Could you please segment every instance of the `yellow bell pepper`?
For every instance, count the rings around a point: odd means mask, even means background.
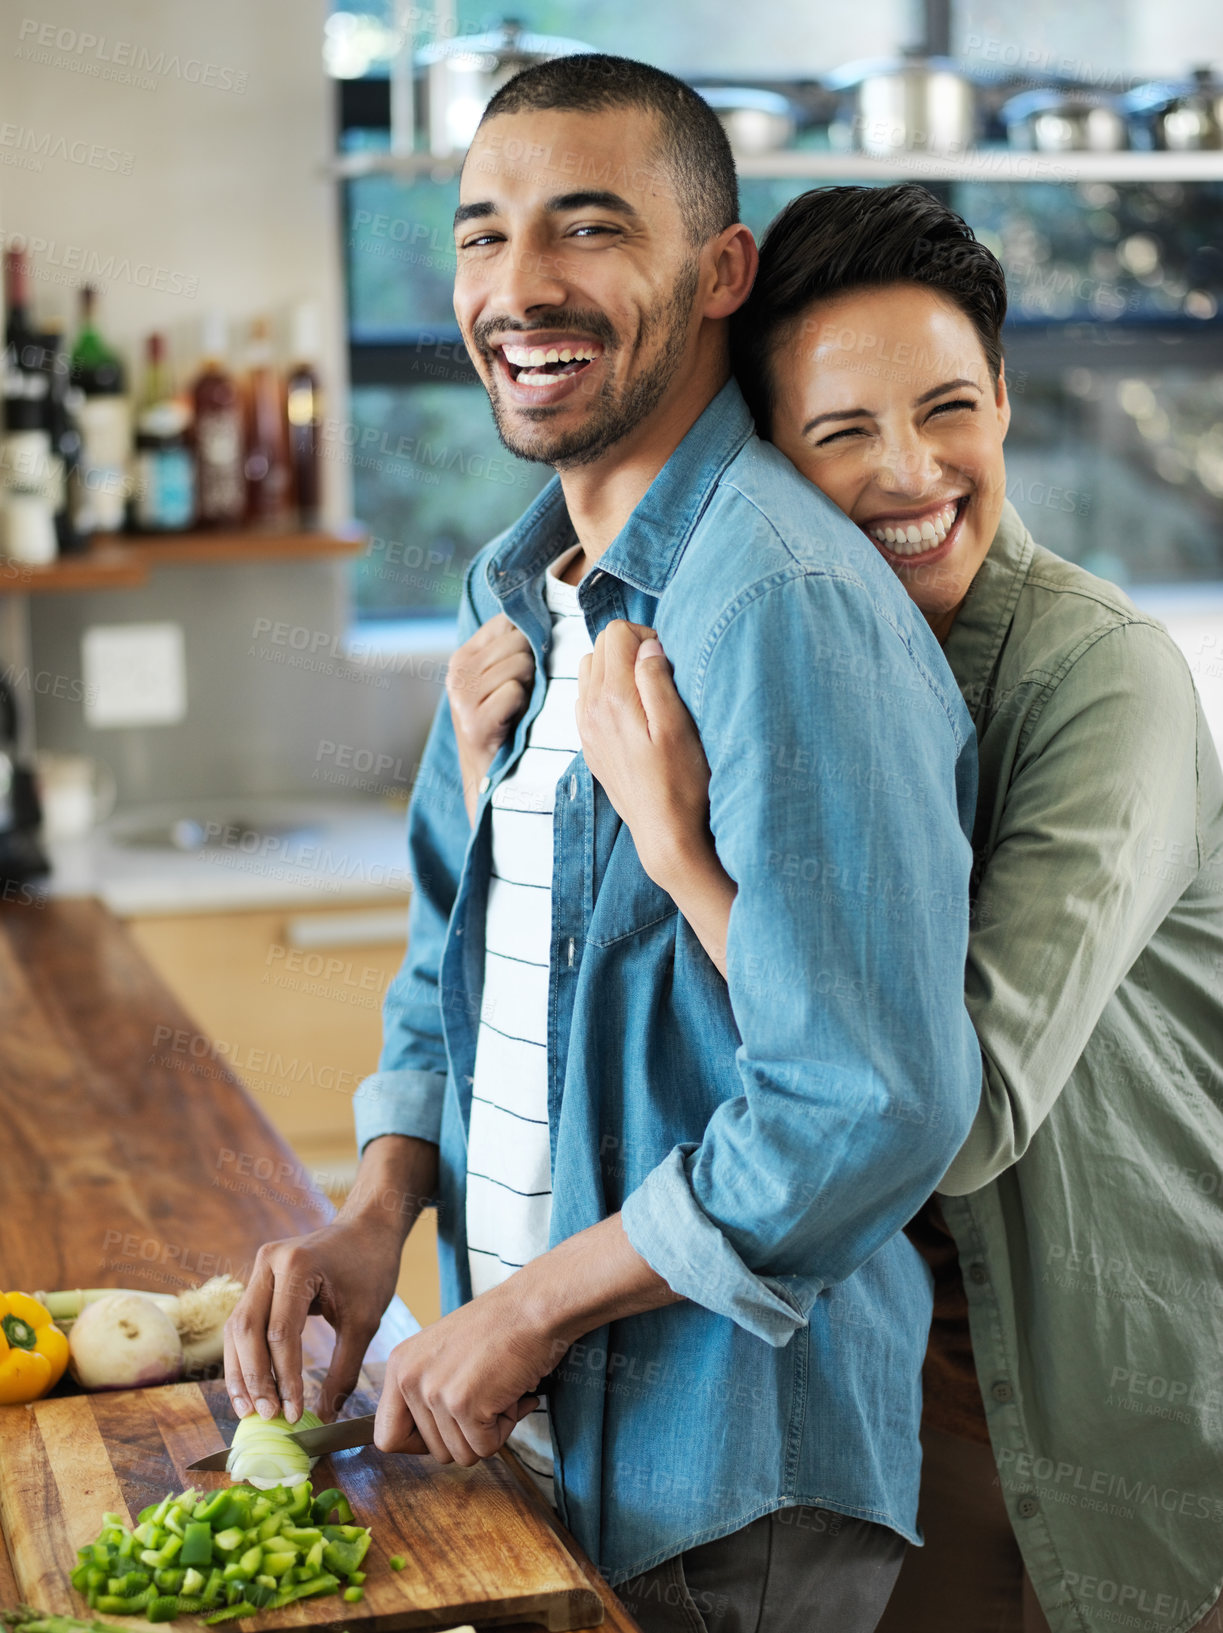
[[[67,1337],[53,1324],[48,1308],[32,1297],[20,1291],[0,1295],[0,1404],[27,1403],[41,1398],[58,1382],[67,1365],[69,1350]]]

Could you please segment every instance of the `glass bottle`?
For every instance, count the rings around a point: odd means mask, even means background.
[[[82,397],[77,414],[81,438],[80,528],[85,533],[119,531],[123,525],[129,485],[126,469],[132,437],[131,403],[127,394],[124,364],[98,330],[96,319],[96,290],[88,285],[80,290],[80,323],[71,354],[71,378]]]
[[[272,352],[266,322],[260,318],[252,325],[247,357],[248,370],[245,382],[245,468],[248,520],[256,523],[278,520],[283,515],[288,498],[289,474],[285,450],[284,417],[280,384],[272,364]]]
[[[202,363],[192,389],[197,518],[202,528],[236,526],[243,522],[246,506],[242,404],[236,384],[224,365],[226,339],[224,318],[214,312],[204,321]]]
[[[320,469],[322,404],[320,384],[316,366],[319,347],[317,307],[312,303],[302,303],[294,312],[291,352],[292,361],[286,380],[286,411],[288,450],[292,481],[292,492],[297,522],[304,530],[317,529],[320,521]]]
[[[194,465],[189,437],[190,411],[186,402],[174,396],[163,336],[155,333],[148,338],[144,378],[136,425],[135,479],[132,505],[134,526],[143,531],[181,531],[191,527],[195,514]]]

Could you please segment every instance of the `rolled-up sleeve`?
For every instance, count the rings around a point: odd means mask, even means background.
[[[995,842],[978,887],[967,967],[967,1003],[981,1043],[984,1066],[981,1104],[967,1139],[938,1188],[949,1195],[980,1190],[1022,1157],[1062,1091],[1112,996],[1198,868],[1198,752],[1204,731],[1188,666],[1169,636],[1155,625],[1135,622],[1098,631],[1062,672],[1049,677],[1035,696],[1013,779],[999,795]]]
[[[377,1069],[360,1083],[353,1100],[358,1152],[379,1135],[403,1134],[438,1143],[448,1066],[441,1008],[440,973],[441,959],[470,833],[449,703],[444,695],[438,705],[417,775],[408,815],[408,853],[412,889],[405,960],[388,989],[383,1007],[383,1041]],[[471,574],[482,564],[482,555],[472,564],[464,584],[457,630],[458,644],[469,638],[480,622],[470,595]]]
[[[850,1275],[904,1225],[931,1192],[967,1132],[980,1094],[980,1056],[963,995],[971,852],[967,837],[975,794],[975,741],[949,676],[944,694],[915,654],[856,579],[808,571],[770,582],[735,611],[713,645],[694,706],[711,769],[711,822],[720,859],[738,887],[727,934],[728,990],[741,1041],[736,1062],[742,1091],[719,1106],[696,1147],[677,1147],[624,1202],[623,1223],[632,1244],[672,1288],[777,1345],[787,1341],[823,1288]]]

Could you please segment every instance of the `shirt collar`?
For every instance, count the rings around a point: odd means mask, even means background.
[[[654,596],[660,596],[674,572],[716,480],[755,429],[737,384],[732,379],[721,389],[690,428],[599,561],[598,569]],[[575,538],[558,477],[554,478],[505,536],[486,564],[487,585],[500,600],[539,573]]]
[[[1001,518],[991,546],[972,582],[945,644],[944,654],[975,722],[989,699],[989,682],[1012,622],[1016,606],[1031,567],[1035,543],[1010,501],[1004,501]]]

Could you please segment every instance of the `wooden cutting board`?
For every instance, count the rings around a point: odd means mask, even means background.
[[[303,1601],[228,1624],[236,1629],[345,1628],[361,1633],[390,1629],[450,1628],[456,1623],[531,1622],[557,1632],[601,1625],[603,1602],[564,1547],[536,1512],[508,1467],[496,1458],[469,1469],[440,1466],[428,1458],[383,1455],[371,1447],[336,1454],[317,1463],[311,1477],[316,1492],[335,1485],[347,1495],[357,1522],[372,1529],[363,1602],[348,1606],[339,1595]],[[0,1514],[22,1600],[46,1612],[90,1616],[69,1582],[78,1547],[97,1538],[106,1509],[126,1514],[131,1522],[142,1508],[192,1484],[201,1489],[229,1484],[225,1474],[187,1474],[187,1465],[230,1442],[236,1422],[222,1380],[118,1393],[58,1397],[26,1406],[0,1407]],[[372,1411],[376,1403],[368,1391],[353,1397],[352,1412]],[[151,1628],[144,1619],[106,1618],[116,1626]],[[168,1626],[196,1631],[203,1622],[186,1616]],[[393,1573],[386,1562],[397,1552],[407,1559],[405,1570]]]

